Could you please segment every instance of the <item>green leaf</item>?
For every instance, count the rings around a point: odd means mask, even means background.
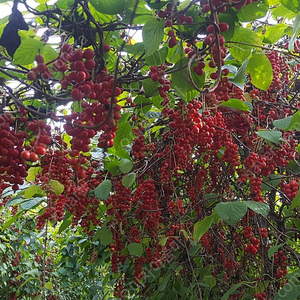
[[[262,131],[257,131],[256,134],[260,137],[272,143],[277,144],[278,144],[282,136],[282,132],[275,130],[260,130]]]
[[[44,285],[46,289],[50,290],[54,287],[53,286],[52,282],[46,282]]]
[[[31,64],[34,62],[35,54],[36,56],[39,52],[43,52],[44,43],[36,39],[32,38],[25,38],[21,40],[21,44],[14,54],[14,63],[22,65],[26,65]]]
[[[129,253],[135,256],[140,257],[143,253],[144,252],[143,247],[141,244],[137,243],[131,243],[128,245],[128,249]]]
[[[13,217],[9,219],[4,223],[2,224],[2,228],[3,232],[5,230],[12,225],[23,212],[22,210],[21,210],[17,212]]]
[[[210,275],[204,275],[203,280],[204,284],[209,287],[212,288],[216,285],[216,280],[214,276]]]
[[[27,210],[29,210],[40,204],[42,202],[46,200],[46,197],[38,197],[34,198],[30,200],[25,201],[20,204],[20,209]]]
[[[272,66],[269,60],[264,53],[254,53],[248,63],[247,68],[247,72],[249,72],[251,76],[251,81],[257,88],[267,91],[270,86],[273,79],[273,71]]]
[[[296,17],[296,13],[295,13],[284,6],[282,5],[278,5],[278,6],[270,10],[272,15],[274,19],[278,18],[282,18],[282,17],[287,19],[290,20]]]
[[[56,195],[57,195],[61,194],[64,190],[64,185],[59,182],[60,181],[54,180],[50,180],[50,184],[52,188]]]
[[[161,48],[163,49],[157,50],[151,55],[145,57],[145,59],[148,65],[156,66],[164,64],[168,53],[168,48],[166,47]]]
[[[149,97],[158,95],[159,93],[158,89],[159,85],[158,81],[155,82],[153,81],[149,78],[142,80],[142,82],[143,88],[145,92],[145,95]]]
[[[43,50],[43,55],[45,62],[48,62],[53,60],[57,58],[58,57],[58,53],[49,45],[46,45]]]
[[[13,197],[8,200],[5,205],[6,209],[7,208],[11,206],[13,206],[20,205],[18,204],[25,202],[23,201],[27,201],[22,197],[18,196],[14,197]]]
[[[233,98],[231,98],[227,101],[223,101],[221,104],[222,106],[234,108],[243,111],[251,111],[251,110],[248,104],[245,102],[239,99]]]
[[[291,205],[291,209],[293,209],[297,207],[299,207],[300,209],[300,189],[297,194],[292,201]]]
[[[275,253],[283,246],[286,244],[283,243],[272,247],[268,250],[268,258],[271,259],[271,258],[274,254]]]
[[[121,172],[123,173],[127,173],[131,171],[133,167],[133,164],[131,160],[127,159],[121,159],[119,167]]]
[[[27,181],[34,181],[36,177],[37,174],[41,173],[42,169],[41,167],[30,167],[28,170],[28,176],[26,178]]]
[[[94,237],[93,236],[93,241],[100,240],[100,243],[103,245],[108,245],[112,243],[113,241],[113,236],[111,230],[107,228],[102,228],[98,229]]]
[[[240,287],[244,284],[244,282],[240,282],[238,283],[233,286],[225,293],[221,299],[222,300],[227,300],[231,294],[232,294]]]
[[[37,185],[34,185],[30,186],[26,189],[24,193],[24,197],[27,199],[30,198],[36,194],[41,194],[43,191],[41,187]]]
[[[167,276],[163,278],[158,287],[159,292],[160,291],[164,291],[166,288],[170,278],[170,276]]]
[[[130,174],[126,174],[122,179],[122,185],[125,187],[130,187],[135,181],[136,177],[136,173],[128,173]]]
[[[194,228],[193,237],[195,241],[196,242],[198,243],[202,236],[208,231],[211,226],[213,222],[213,220],[212,216],[206,216],[204,219],[195,223]]]
[[[240,62],[242,63],[251,53],[253,47],[251,45],[258,45],[258,46],[262,45],[262,42],[259,36],[253,31],[249,29],[241,27],[237,27],[236,26],[234,35],[231,40],[237,43],[231,44],[230,52],[232,56]],[[241,44],[238,42],[249,44],[249,45]]]
[[[259,202],[251,201],[243,201],[244,205],[245,203],[247,207],[256,213],[259,214],[264,215],[262,216],[267,217],[270,211],[270,208],[268,204]]]
[[[218,14],[219,22],[222,23],[226,23],[229,25],[229,29],[225,32],[222,32],[221,34],[225,39],[227,41],[231,40],[232,36],[233,37],[235,29],[235,23],[239,21],[238,20],[236,12],[231,8],[227,8],[225,12],[223,13]]]
[[[300,111],[297,112],[293,115],[291,120],[289,126],[285,128],[285,131],[295,130],[299,131],[300,129]]]
[[[232,226],[235,226],[236,222],[238,221],[246,214],[247,210],[247,205],[242,202],[236,201],[234,202],[226,202],[218,203],[215,208],[216,213],[218,214],[220,218],[224,220],[227,223]]]
[[[126,122],[119,125],[118,124],[118,129],[116,132],[116,136],[114,140],[114,145],[116,149],[122,148],[122,149],[127,145],[131,143],[134,137],[134,135],[132,132],[132,128],[130,124],[131,123]]]
[[[60,234],[62,232],[71,225],[73,216],[71,213],[67,212],[64,217],[63,221],[60,226],[58,232]]]
[[[280,3],[288,9],[292,11],[297,14],[299,13],[300,9],[300,2],[297,0],[280,0]]]
[[[263,41],[266,43],[274,44],[275,43],[281,38],[282,38],[285,33],[285,30],[289,27],[287,24],[279,23],[281,24],[276,24],[267,28],[266,32],[265,32]]]
[[[91,0],[90,2],[93,7],[98,11],[104,14],[114,15],[117,14],[122,14],[123,11],[129,1],[127,0]]]
[[[244,60],[241,66],[238,70],[238,71],[235,76],[234,75],[233,81],[237,82],[244,83],[244,79],[247,67],[250,57],[246,57],[248,58]]]
[[[298,36],[298,35],[300,28],[300,16],[298,13],[293,23],[293,34],[289,42],[288,49],[289,51],[293,51],[294,49],[294,43]]]
[[[274,298],[274,300],[289,300],[300,299],[298,298],[300,295],[300,289],[299,280],[300,274],[296,274],[298,275],[294,277],[293,281],[290,282],[290,281],[282,288],[278,291]],[[295,282],[298,283],[296,286]]]
[[[254,21],[265,16],[268,11],[269,7],[267,1],[261,0],[259,0],[246,5],[239,9],[237,14],[240,22],[249,22]]]
[[[110,180],[105,180],[101,183],[94,189],[95,197],[99,199],[100,200],[107,200],[109,198],[112,186],[112,184]]]
[[[293,117],[294,116],[288,116],[288,117],[281,119],[275,120],[273,121],[273,125],[277,128],[281,130],[284,130],[289,127],[290,124]]]
[[[152,18],[147,21],[143,27],[142,32],[143,42],[145,47],[146,55],[147,56],[154,54],[156,50],[158,50],[159,46],[163,40],[164,32],[165,20],[161,19]]]
[[[172,77],[171,86],[181,98],[185,101],[189,101],[196,97],[199,93],[194,86],[191,81],[188,74],[188,68],[186,67],[188,63],[188,59],[185,58],[180,60],[175,64],[174,69],[180,69],[172,74]],[[194,82],[198,88],[202,88],[204,83],[205,77],[204,75],[200,76],[191,71],[191,75]]]
[[[262,186],[262,190],[265,191],[270,191],[274,189],[274,187],[276,187],[280,184],[281,180],[283,177],[282,175],[274,174],[269,174],[271,175],[263,179]],[[263,183],[266,182],[267,184]]]
[[[139,109],[144,113],[148,112],[151,109],[152,105],[152,104],[149,105],[150,102],[151,104],[151,100],[152,99],[141,96],[139,96],[134,99],[134,103],[137,105],[139,105]]]

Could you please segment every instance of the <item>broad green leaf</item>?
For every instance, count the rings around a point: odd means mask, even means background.
[[[279,290],[275,296],[274,300],[289,300],[300,299],[298,298],[300,295],[300,287],[299,280],[300,274],[297,274],[292,282],[288,281],[284,287]],[[297,284],[294,283],[296,282]]]
[[[114,175],[120,174],[119,173],[119,163],[118,159],[115,159],[111,161],[105,161],[104,164],[104,168]]]
[[[152,18],[147,21],[143,27],[142,32],[144,47],[145,45],[146,56],[149,56],[155,53],[156,49],[157,51],[163,39],[164,33],[165,20],[161,19]]]
[[[52,282],[46,282],[44,286],[45,286],[46,289],[50,290],[54,287],[53,286]]]
[[[71,225],[72,221],[73,215],[68,212],[68,213],[65,214],[63,221],[60,226],[58,232],[60,234],[62,232]]]
[[[260,130],[262,131],[257,131],[256,134],[260,137],[272,143],[277,144],[278,144],[280,140],[282,137],[282,132],[275,130]]]
[[[123,173],[127,173],[131,171],[133,167],[133,164],[131,160],[127,159],[121,159],[119,167],[121,172]]]
[[[221,106],[229,107],[237,109],[243,111],[251,111],[251,110],[248,104],[245,102],[239,99],[233,98],[231,98],[227,101],[223,101],[221,104]]]
[[[60,181],[54,180],[50,180],[50,184],[53,189],[53,190],[57,196],[58,195],[61,194],[64,190],[64,185],[59,182]]]
[[[139,109],[144,113],[148,112],[151,108],[152,107],[152,103],[151,98],[147,98],[142,96],[139,96],[134,99],[134,103],[137,105],[139,105]],[[149,104],[150,102],[151,104]],[[157,89],[156,90],[157,92]]]
[[[291,209],[293,209],[297,207],[299,207],[300,209],[300,191],[298,191],[297,195],[295,197],[292,201],[291,205]]]
[[[149,97],[152,96],[152,97],[158,95],[159,93],[158,89],[159,85],[158,81],[155,82],[153,81],[149,78],[142,80],[142,84],[145,92],[145,95]]]
[[[271,175],[263,179],[262,186],[262,190],[265,191],[270,191],[274,189],[274,187],[277,187],[280,183],[283,177],[282,175],[274,174],[269,174]],[[268,184],[265,184],[266,183]]]
[[[169,237],[165,237],[163,238],[159,241],[159,245],[160,245],[164,247],[165,246],[167,241]]]
[[[231,40],[232,41],[237,42],[231,44],[230,51],[231,55],[240,62],[242,63],[251,53],[253,46],[251,45],[258,45],[258,46],[262,45],[262,42],[259,36],[253,31],[249,29],[241,27],[237,27],[236,26],[234,35]]]
[[[251,76],[251,82],[258,88],[263,90],[267,90],[270,86],[273,79],[273,71],[272,66],[269,60],[264,53],[254,53],[248,63],[247,68],[247,72],[249,72]]]
[[[285,131],[295,130],[299,131],[300,129],[300,111],[297,112],[293,115],[291,120],[289,126],[285,128]]]
[[[294,43],[298,36],[298,35],[300,28],[300,16],[298,13],[293,23],[293,34],[289,42],[288,49],[289,51],[293,51],[294,49]]]
[[[43,50],[43,55],[45,62],[48,62],[53,60],[57,58],[58,57],[58,53],[49,45],[46,45]]]
[[[222,300],[228,300],[229,296],[232,294],[240,287],[244,284],[244,282],[240,282],[238,283],[233,286],[225,293],[221,299]]]
[[[266,43],[268,43],[272,44],[277,42],[285,33],[285,31],[288,27],[288,25],[287,24],[279,23],[281,24],[276,24],[272,26],[268,27],[264,35],[264,40],[262,40]]]
[[[109,198],[112,186],[112,184],[110,180],[105,180],[101,183],[94,189],[95,197],[99,199],[100,200],[107,200]]]
[[[163,278],[158,287],[159,292],[160,291],[164,291],[166,288],[170,278],[170,276],[167,276]]]
[[[30,167],[28,170],[28,176],[26,178],[27,181],[34,181],[36,177],[37,174],[41,173],[42,169],[41,167]]]
[[[118,124],[118,129],[116,133],[116,136],[114,140],[114,145],[116,149],[122,148],[123,149],[126,145],[130,144],[135,136],[134,135],[132,132],[132,128],[130,124],[131,123],[126,122],[119,125]]]
[[[244,79],[247,67],[250,57],[247,57],[243,62],[241,66],[238,70],[238,71],[233,79],[233,81],[243,83],[245,82]]]
[[[91,0],[90,2],[93,7],[98,11],[104,14],[114,15],[117,14],[122,14],[123,11],[129,1],[127,0]]]
[[[46,197],[38,197],[34,198],[30,200],[25,201],[20,204],[20,209],[27,210],[29,210],[40,204],[42,202],[46,200]]]
[[[273,125],[277,128],[281,130],[284,130],[289,127],[290,124],[293,117],[294,116],[288,116],[288,117],[281,119],[275,120],[273,121]]]
[[[21,40],[21,44],[14,54],[14,63],[22,65],[26,65],[30,64],[34,62],[35,54],[36,56],[39,52],[43,52],[44,43],[36,39],[32,38],[26,38]]]
[[[245,203],[237,201],[233,201],[235,202],[226,202],[218,203],[215,208],[215,211],[219,216],[222,219],[227,223],[232,226],[236,226],[234,225],[246,214],[247,210],[247,206]]]
[[[297,0],[280,0],[280,3],[288,9],[292,11],[297,14],[299,13],[300,9],[300,2]]]
[[[271,247],[268,251],[268,258],[271,259],[271,258],[274,254],[275,253],[283,246],[284,246],[284,243]]]
[[[36,194],[41,194],[43,191],[41,187],[37,185],[34,185],[30,186],[26,189],[24,193],[24,197],[27,199],[30,198]]]
[[[161,48],[163,49],[157,50],[151,55],[150,56],[146,56],[145,59],[148,65],[155,66],[161,65],[165,63],[165,59],[166,59],[168,52],[168,48],[166,47]]]
[[[202,236],[208,231],[211,226],[213,222],[213,220],[212,216],[206,216],[203,220],[196,222],[194,226],[194,230],[193,235],[194,241],[198,243]]]
[[[289,20],[291,20],[296,17],[296,13],[290,10],[286,7],[282,5],[278,5],[278,6],[270,10],[272,15],[274,19],[277,18],[285,18]]]
[[[27,200],[22,197],[18,196],[15,197],[13,197],[6,202],[5,207],[7,208],[11,206],[14,206],[18,205],[23,202]]]
[[[23,212],[23,210],[21,210],[17,212],[14,216],[9,219],[4,223],[2,224],[2,228],[3,232],[5,230],[13,224]]]
[[[203,280],[204,284],[209,287],[212,288],[216,285],[216,280],[214,276],[212,275],[204,275]]]
[[[94,237],[93,236],[93,241],[100,240],[100,243],[103,245],[108,245],[112,243],[113,241],[113,236],[111,230],[107,228],[102,228],[98,229]]]
[[[171,85],[179,96],[185,101],[189,101],[199,94],[199,93],[195,87],[190,80],[187,66],[188,64],[188,59],[184,59],[186,58],[180,60],[175,64],[174,69],[180,69],[172,74],[172,78]],[[198,88],[202,88],[204,83],[205,77],[204,75],[200,76],[191,71],[191,75],[193,80],[195,84]]]
[[[251,201],[243,201],[244,205],[245,203],[247,207],[256,213],[259,214],[264,215],[262,216],[267,217],[270,211],[270,208],[268,204],[259,202]]]
[[[144,252],[143,247],[141,244],[137,243],[131,243],[128,245],[128,249],[129,253],[135,256],[136,256],[140,257],[143,253]]]
[[[237,14],[240,22],[249,22],[254,21],[265,16],[268,11],[269,7],[268,2],[264,0],[259,0],[246,5],[239,9]]]
[[[136,178],[136,173],[129,173],[125,175],[122,179],[122,183],[124,187],[128,187],[133,186],[131,185],[135,182]]]

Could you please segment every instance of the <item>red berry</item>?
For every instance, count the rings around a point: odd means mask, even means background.
[[[85,69],[85,64],[81,61],[75,61],[74,66],[74,70],[77,71],[84,71]]]
[[[213,33],[215,31],[214,24],[213,26],[212,24],[207,27],[207,32],[209,33]]]
[[[29,160],[30,158],[30,152],[27,150],[23,150],[25,151],[21,152],[20,157],[25,160]]]
[[[87,78],[87,74],[83,71],[80,71],[76,76],[76,80],[77,82],[81,82],[85,80]]]
[[[167,19],[165,23],[165,27],[171,27],[173,24],[171,20],[169,19]]]
[[[88,60],[86,60],[84,64],[86,69],[88,70],[92,70],[96,65],[96,62],[94,60],[90,59]]]
[[[35,61],[39,64],[40,63],[44,63],[44,59],[42,55],[39,54],[35,56]]]
[[[207,36],[206,36],[204,40],[204,44],[208,45],[209,47],[213,42],[213,40],[211,36],[209,35]]]
[[[27,78],[28,80],[32,80],[32,81],[36,80],[37,77],[35,72],[32,70],[27,73]]]
[[[225,32],[229,29],[229,25],[226,23],[219,23],[220,32]]]
[[[70,53],[72,51],[73,47],[69,44],[64,44],[62,48],[62,52],[65,53]]]
[[[36,146],[35,149],[36,154],[41,155],[45,155],[46,154],[46,150],[45,147],[41,146]]]
[[[82,92],[78,89],[77,88],[73,88],[72,92],[71,93],[72,98],[76,101],[77,101],[81,100],[83,96]]]
[[[172,37],[169,41],[168,46],[169,44],[169,48],[173,48],[175,45],[176,47],[177,41],[175,37]]]
[[[38,156],[35,152],[31,152],[30,154],[30,158],[28,159],[32,162],[34,162],[38,161]]]
[[[94,51],[91,49],[86,49],[83,53],[83,58],[87,59],[88,60],[92,59],[94,56]]]
[[[107,44],[104,43],[103,46],[104,53],[105,51],[106,53],[110,51],[111,49],[111,47]]]
[[[154,81],[158,81],[159,79],[159,75],[156,73],[152,74],[151,75],[151,80]]]
[[[170,37],[174,37],[175,35],[173,30],[169,30],[168,33],[169,38]]]

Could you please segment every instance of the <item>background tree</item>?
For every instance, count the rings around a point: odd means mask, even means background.
[[[2,48],[0,66],[1,79],[0,154],[1,232],[0,257],[2,261],[0,294],[3,299],[294,299],[300,296],[299,271],[299,178],[300,167],[298,154],[299,108],[299,2],[284,0],[236,0],[173,1],[111,0],[73,1],[59,0],[51,4],[41,0],[31,7],[27,1],[14,1],[10,17],[2,19],[0,44]],[[24,7],[29,14],[21,13]]]

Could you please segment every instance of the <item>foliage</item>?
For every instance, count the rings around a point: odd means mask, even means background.
[[[149,0],[37,1],[32,8],[26,1],[15,0],[10,15],[0,26],[1,37],[0,166],[0,218],[1,299],[246,299],[294,299],[300,296],[299,273],[300,206],[299,181],[299,81],[300,25],[298,1],[276,0],[231,0],[153,1]],[[29,20],[20,11],[21,3],[33,17]]]

